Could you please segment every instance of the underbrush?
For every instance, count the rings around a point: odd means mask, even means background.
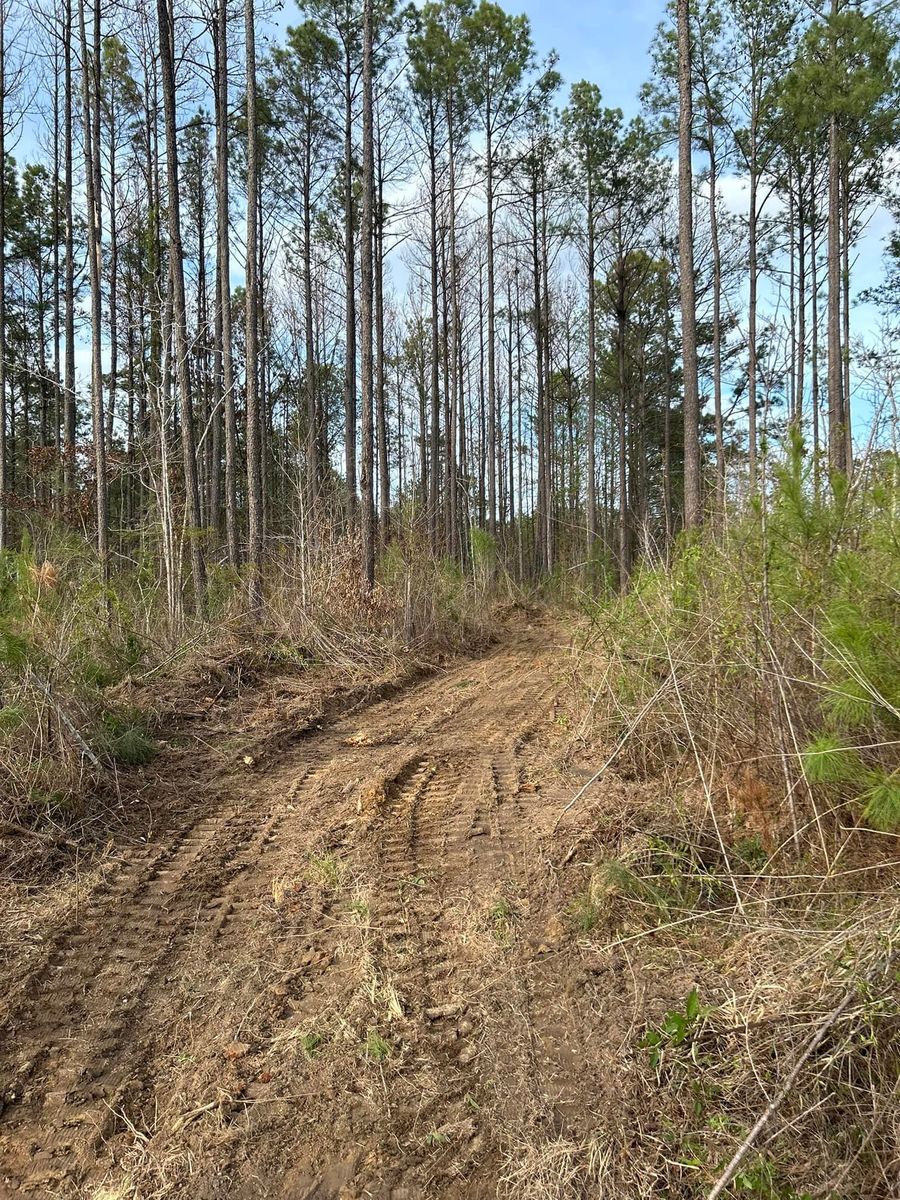
[[[360,549],[355,538],[322,531],[314,546],[272,545],[264,568],[264,607],[259,622],[247,616],[247,580],[224,566],[211,567],[208,618],[173,621],[154,554],[116,563],[109,586],[101,586],[95,556],[78,540],[51,540],[40,556],[27,547],[0,557],[0,834],[63,831],[91,812],[90,798],[114,793],[117,769],[146,766],[156,754],[155,728],[196,693],[226,695],[272,670],[301,671],[313,667],[332,672],[344,683],[405,674],[448,653],[487,645],[492,631],[491,605],[483,584],[468,579],[455,565],[434,559],[410,535],[394,542],[383,557],[374,591],[364,594],[359,585]]]
[[[606,1196],[760,1197],[778,1200],[894,1197],[900,1172],[900,902],[897,843],[900,826],[900,482],[896,460],[873,461],[853,489],[837,478],[828,496],[816,497],[796,442],[763,510],[681,542],[669,566],[642,570],[628,595],[587,605],[587,633],[576,650],[575,680],[583,686],[573,752],[599,759],[597,777],[571,809],[564,838],[570,934],[605,961],[639,959],[665,1005],[634,998],[635,1031],[621,1065],[619,1110],[603,1132],[605,1155],[594,1177]],[[610,788],[624,797],[609,811]]]
[[[564,920],[588,967],[586,1001],[608,1011],[611,988],[629,1029],[612,1063],[597,1055],[609,1077],[600,1083],[617,1101],[599,1114],[590,1144],[572,1150],[570,1166],[604,1197],[761,1197],[771,1200],[839,1200],[893,1197],[900,1160],[900,999],[900,910],[894,856],[819,872],[787,858],[779,863],[720,814],[710,813],[701,790],[672,797],[652,781],[628,783],[611,776],[604,787],[588,793],[547,847],[553,860],[575,844],[563,878]]]
[[[628,595],[612,603],[589,606],[590,630],[581,660],[587,676],[589,728],[603,732],[616,751],[617,766],[664,777],[673,790],[688,777],[772,848],[789,842],[793,853],[815,853],[829,862],[858,827],[890,834],[900,828],[900,464],[891,459],[871,464],[865,477],[851,489],[839,476],[827,497],[815,497],[799,441],[780,470],[768,508],[681,543],[670,566],[644,569],[635,577]]]

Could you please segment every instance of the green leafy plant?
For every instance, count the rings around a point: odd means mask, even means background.
[[[711,1010],[701,1004],[696,987],[692,988],[685,1000],[683,1008],[668,1010],[660,1026],[646,1030],[638,1044],[642,1048],[647,1050],[651,1067],[658,1070],[663,1065],[664,1059],[668,1053],[685,1045],[691,1041],[707,1015]]]
[[[317,1031],[309,1031],[301,1036],[299,1040],[299,1044],[302,1051],[305,1056],[310,1059],[315,1058],[322,1046],[325,1040],[324,1035]]]

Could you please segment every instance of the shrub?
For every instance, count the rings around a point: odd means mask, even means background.
[[[867,481],[850,490],[839,476],[828,491],[817,494],[800,439],[793,437],[765,505],[679,542],[670,565],[638,569],[628,596],[587,605],[592,639],[599,647],[599,679],[590,694],[613,736],[633,731],[624,753],[638,770],[657,775],[681,762],[687,772],[699,762],[716,764],[716,779],[747,763],[787,795],[783,813],[795,827],[823,829],[815,814],[849,804],[865,823],[885,831],[900,828],[897,775],[900,716],[900,568],[896,461],[886,457],[869,464]]]

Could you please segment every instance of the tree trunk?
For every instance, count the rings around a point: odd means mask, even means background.
[[[495,348],[495,280],[494,257],[494,203],[493,154],[491,122],[489,113],[485,122],[486,132],[486,254],[487,278],[487,429],[488,441],[487,454],[488,476],[487,500],[488,512],[488,528],[491,535],[496,535],[497,479],[497,394]]]
[[[758,204],[757,200],[758,176],[756,161],[756,106],[751,115],[751,132],[748,233],[749,239],[748,352],[748,464],[750,495],[755,495],[757,488],[757,293],[758,289],[757,238]]]
[[[726,487],[726,472],[723,423],[721,361],[722,355],[721,312],[722,268],[718,224],[717,185],[718,181],[718,160],[714,141],[715,131],[712,115],[712,100],[707,85],[706,96],[706,120],[709,160],[709,213],[712,256],[712,323],[711,327],[716,459],[716,508],[719,515],[724,514]]]
[[[677,0],[679,108],[679,244],[684,392],[683,405],[684,427],[684,521],[687,529],[698,525],[702,519],[699,424],[700,416],[696,332],[696,311],[693,244],[693,207],[691,158],[692,142],[692,96],[689,0]]]
[[[375,532],[373,478],[373,399],[374,383],[373,360],[373,211],[374,191],[373,70],[373,0],[363,0],[363,46],[362,91],[363,121],[361,241],[360,255],[361,305],[361,388],[362,402],[361,425],[362,451],[361,477],[362,509],[362,576],[364,589],[370,593],[374,585],[375,559]]]
[[[384,245],[385,235],[381,143],[379,136],[378,151],[377,190],[375,208],[375,244],[374,267],[375,307],[375,388],[378,456],[378,498],[379,538],[382,548],[387,544],[390,532],[390,490],[388,428],[386,404],[385,335],[384,308],[384,268],[385,254]]]
[[[316,364],[313,313],[312,234],[312,142],[313,132],[309,122],[307,126],[302,151],[304,158],[303,179],[303,275],[304,299],[306,420],[307,424],[306,447],[306,472],[307,476],[306,499],[306,519],[308,532],[312,532],[314,514],[318,498],[321,470],[318,459],[319,441],[319,423],[316,380],[317,368]]]
[[[357,500],[357,473],[356,450],[357,421],[356,370],[356,312],[352,156],[352,133],[353,125],[350,44],[348,39],[345,48],[344,105],[344,210],[345,254],[345,332],[346,344],[344,394],[345,408],[345,468],[348,512],[351,516],[355,513]]]
[[[819,347],[817,233],[817,214],[815,179],[815,160],[811,154],[810,165],[810,264],[811,286],[811,395],[813,442],[813,462],[814,492],[818,499],[820,488],[820,407],[818,351]]]
[[[251,610],[258,618],[262,605],[263,503],[262,461],[263,457],[263,425],[259,393],[259,263],[258,259],[259,179],[254,8],[254,0],[244,0],[246,69],[247,173],[246,246],[245,280],[246,286],[245,339],[246,369],[245,392],[248,528],[248,545],[250,569],[249,600]]]
[[[84,140],[87,213],[88,255],[90,287],[92,427],[93,433],[96,501],[97,545],[103,585],[107,587],[109,580],[108,526],[108,498],[106,472],[105,426],[103,408],[102,373],[101,253],[99,223],[99,197],[96,191],[96,156],[100,153],[94,135],[93,106],[99,103],[99,96],[92,95],[90,61],[85,24],[85,0],[79,0],[79,26],[82,60],[83,134]]]
[[[169,260],[176,377],[180,401],[180,427],[194,606],[196,614],[202,617],[206,610],[206,572],[201,542],[202,518],[198,479],[190,378],[184,273],[184,258],[181,233],[172,16],[167,0],[157,0],[160,58],[166,144],[168,229],[169,239]]]
[[[214,48],[215,58],[216,181],[217,267],[216,354],[218,362],[224,422],[225,448],[224,499],[227,557],[230,567],[237,569],[239,562],[236,503],[237,442],[232,347],[232,328],[230,270],[228,125],[228,77],[227,0],[218,0],[215,18]]]
[[[842,173],[841,206],[842,236],[842,335],[843,339],[842,352],[842,415],[844,430],[844,469],[848,477],[852,475],[853,467],[853,455],[851,421],[850,364],[850,195],[849,169],[845,163]]]
[[[429,533],[432,552],[437,554],[438,544],[440,482],[439,459],[439,360],[440,356],[438,290],[437,199],[436,120],[431,113],[429,133],[430,194],[429,199],[430,241],[431,337],[431,395],[428,512]]]
[[[8,487],[6,458],[7,454],[6,402],[6,264],[5,251],[6,229],[6,148],[5,143],[6,99],[6,49],[5,40],[6,0],[0,0],[0,554],[8,547],[7,511],[6,499]]]
[[[798,159],[796,171],[797,185],[797,371],[795,406],[795,416],[798,428],[802,428],[804,415],[805,359],[806,347],[806,264],[805,223],[802,161]]]
[[[75,450],[77,415],[75,388],[75,339],[74,320],[75,298],[73,189],[73,144],[74,104],[72,62],[73,13],[71,0],[67,0],[63,27],[64,51],[64,113],[65,239],[65,299],[64,322],[65,355],[64,370],[64,425],[63,472],[64,510],[71,519],[75,501]]]
[[[109,267],[109,328],[110,350],[109,393],[106,409],[107,429],[108,437],[112,440],[117,394],[118,355],[118,231],[116,185],[116,146],[114,93],[115,83],[111,82],[110,108],[109,197],[110,256]]]
[[[841,259],[840,236],[840,171],[837,120],[833,115],[829,123],[828,162],[828,213],[827,258],[828,295],[827,302],[828,374],[828,415],[829,463],[833,470],[846,471],[845,449],[846,443],[843,397],[843,368],[841,352]]]
[[[588,291],[587,302],[587,356],[588,384],[586,437],[587,441],[587,554],[590,566],[595,544],[597,531],[596,462],[596,409],[597,399],[596,376],[596,308],[595,285],[596,259],[594,201],[593,188],[593,165],[588,158],[586,183],[587,197],[587,278]]]
[[[618,529],[619,589],[624,592],[631,572],[631,549],[627,459],[627,402],[626,379],[626,319],[624,275],[626,267],[621,251],[621,243],[616,269],[618,273],[618,292],[616,306],[616,336],[618,395],[617,430],[618,487],[619,497]]]

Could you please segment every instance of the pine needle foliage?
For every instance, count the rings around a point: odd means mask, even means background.
[[[587,602],[592,635],[605,665],[594,708],[605,713],[611,736],[621,735],[646,708],[624,751],[641,770],[654,774],[713,762],[712,785],[748,765],[784,797],[781,816],[798,830],[811,828],[812,810],[838,813],[844,806],[867,827],[890,831],[900,828],[897,775],[900,751],[900,465],[893,454],[874,455],[862,465],[852,488],[840,474],[818,488],[800,434],[792,433],[764,497],[741,515],[729,514],[679,542],[670,563],[641,569],[626,597]]]

